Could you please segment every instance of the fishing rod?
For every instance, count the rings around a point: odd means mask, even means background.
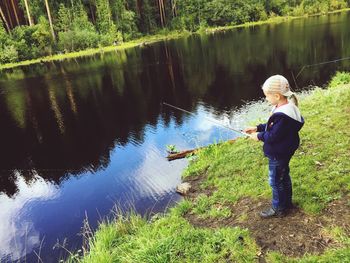
[[[241,130],[235,129],[229,126],[223,124],[219,122],[214,119],[204,116],[204,120],[205,119],[210,122],[215,123],[215,124],[223,127],[230,130],[241,134],[249,137],[250,135],[246,133]],[[176,109],[194,116],[196,116],[197,115],[193,113],[186,110],[170,104],[165,102],[162,102],[162,104],[163,104],[170,107],[174,109]]]

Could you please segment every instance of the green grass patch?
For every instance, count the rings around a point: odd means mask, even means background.
[[[337,72],[335,76],[332,79],[329,84],[330,89],[331,88],[336,87],[340,85],[344,85],[350,83],[350,74],[346,72]]]
[[[72,256],[69,262],[158,262],[250,262],[254,261],[257,248],[254,241],[249,236],[248,231],[237,228],[224,228],[217,230],[201,229],[195,228],[188,223],[185,219],[172,214],[163,217],[150,224],[144,219],[134,214],[126,217],[121,215],[113,222],[101,224],[96,234],[90,243],[90,252],[82,258]]]

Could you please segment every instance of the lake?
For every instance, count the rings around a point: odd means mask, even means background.
[[[324,85],[337,70],[350,70],[350,48],[350,12],[330,15],[299,19],[277,24],[271,24],[200,35],[194,35],[174,40],[165,41],[126,50],[67,60],[16,68],[0,72],[0,233],[0,262],[37,262],[39,257],[44,262],[55,262],[67,256],[66,249],[73,251],[81,247],[82,239],[81,232],[84,220],[95,230],[99,221],[113,214],[111,210],[116,204],[123,210],[135,209],[139,213],[146,216],[165,211],[182,199],[174,190],[181,181],[181,175],[188,163],[187,159],[167,162],[166,145],[175,145],[178,149],[183,150],[237,137],[239,134],[214,124],[209,118],[240,130],[253,121],[267,116],[268,108],[267,104],[256,102],[263,98],[261,86],[266,78],[274,74],[281,74],[287,77],[296,91]],[[185,109],[194,114],[189,114],[167,107],[163,101]],[[314,64],[337,59],[342,61],[318,65]]]

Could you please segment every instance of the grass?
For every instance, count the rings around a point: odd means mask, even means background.
[[[77,261],[82,262],[214,262],[230,258],[240,262],[251,262],[255,256],[256,247],[255,243],[249,236],[248,231],[235,228],[223,228],[217,231],[206,229],[197,229],[190,225],[185,219],[180,217],[174,212],[159,219],[152,223],[148,223],[141,217],[134,214],[127,216],[120,215],[112,224],[102,224],[94,237],[91,241],[90,253],[83,258],[72,257],[68,262],[73,262]]]
[[[248,230],[235,227],[227,227],[215,229],[193,227],[183,216],[188,213],[196,214],[200,217],[215,218],[229,217],[231,212],[227,205],[233,204],[242,197],[261,198],[271,198],[271,191],[267,181],[267,160],[263,157],[260,143],[245,139],[240,139],[234,144],[220,144],[210,146],[200,151],[197,158],[191,162],[184,175],[186,177],[206,174],[206,178],[202,187],[216,187],[212,196],[201,194],[193,201],[185,199],[163,215],[158,216],[155,220],[147,220],[133,213],[126,215],[118,213],[114,221],[101,223],[97,232],[89,239],[89,250],[85,249],[83,255],[71,256],[68,262],[256,262],[260,250]],[[350,73],[338,73],[332,80],[328,89],[315,89],[301,100],[300,108],[306,122],[301,132],[301,146],[291,161],[291,169],[294,191],[294,202],[309,214],[318,215],[327,204],[348,194],[350,190],[350,164],[349,159],[350,133],[349,129],[350,119]],[[269,262],[350,262],[350,239],[341,227],[324,227],[323,234],[337,240],[338,246],[327,250],[322,255],[306,255],[301,258],[289,258],[276,252],[269,252],[265,259]],[[242,214],[240,220],[246,220],[246,216]]]
[[[134,47],[139,46],[145,43],[149,44],[160,41],[169,39],[173,39],[183,37],[192,34],[191,32],[185,30],[183,31],[171,31],[163,30],[156,34],[152,35],[145,36],[138,39],[133,40],[120,44],[122,45],[114,46],[102,47],[73,52],[66,53],[43,57],[35,59],[28,60],[12,63],[0,64],[0,70],[3,70],[16,67],[23,66],[45,62],[56,61],[73,58],[85,56],[90,56],[99,53],[107,52],[126,49]],[[247,22],[243,24],[210,28],[212,27],[204,28],[200,28],[197,33],[212,33],[218,31],[229,30],[229,29],[245,27],[256,26],[264,24],[268,24],[279,23],[289,20],[305,17],[324,15],[323,14],[316,14],[310,15],[306,14],[302,16],[295,16],[273,17],[263,21]],[[350,11],[350,8],[342,9],[333,11],[326,13],[329,14]]]

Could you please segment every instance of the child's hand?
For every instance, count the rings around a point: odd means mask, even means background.
[[[249,127],[245,129],[244,128],[244,132],[250,134],[251,134],[257,131],[257,127]]]
[[[258,133],[256,132],[250,134],[250,138],[255,141],[259,141],[258,136],[257,138]]]

